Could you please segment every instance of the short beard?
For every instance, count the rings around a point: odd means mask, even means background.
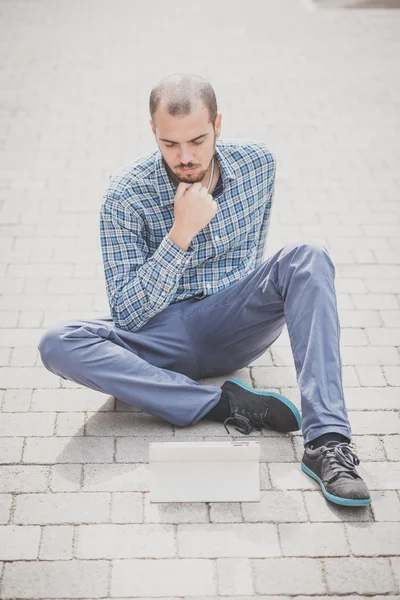
[[[168,165],[165,160],[162,154],[162,161],[168,176],[173,182],[177,185],[182,182],[192,184],[197,182],[201,182],[210,168],[212,161],[215,156],[216,142],[216,138],[214,138],[214,143],[213,154],[207,169],[201,172],[197,175],[195,179],[191,179],[186,177],[179,177]]]
[[[180,177],[175,174],[165,161],[164,157],[162,158],[164,166],[168,175],[173,182],[178,185],[182,182],[192,184],[197,182],[201,182],[210,168],[213,159],[216,153],[214,153],[206,170],[201,172],[194,178]]]

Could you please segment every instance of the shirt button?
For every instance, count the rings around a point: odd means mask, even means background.
[[[221,238],[217,235],[216,234],[215,238],[218,242],[220,239]]]
[[[211,289],[211,284],[207,284],[206,288],[207,286],[207,289]]]

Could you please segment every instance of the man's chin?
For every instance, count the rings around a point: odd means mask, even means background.
[[[178,176],[176,175],[180,182],[188,183],[192,184],[197,182],[201,182],[203,178],[204,177],[194,176],[196,175],[189,176],[191,175],[183,176]]]

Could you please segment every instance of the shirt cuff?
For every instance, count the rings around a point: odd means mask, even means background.
[[[161,264],[163,268],[172,273],[180,274],[184,269],[192,257],[193,251],[185,251],[176,244],[166,235],[163,239],[155,254],[153,256],[157,255],[157,261]]]

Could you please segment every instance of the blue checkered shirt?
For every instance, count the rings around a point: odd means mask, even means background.
[[[150,319],[171,303],[194,297],[199,299],[217,293],[245,276],[261,264],[269,224],[276,169],[276,160],[263,142],[238,142],[217,140],[216,153],[222,179],[222,192],[212,195],[217,203],[217,212],[209,224],[196,235],[185,252],[167,237],[174,223],[174,198],[178,188],[167,175],[159,150],[123,167],[110,178],[100,213],[101,245],[108,298],[112,317],[116,326],[125,330],[137,331]]]

